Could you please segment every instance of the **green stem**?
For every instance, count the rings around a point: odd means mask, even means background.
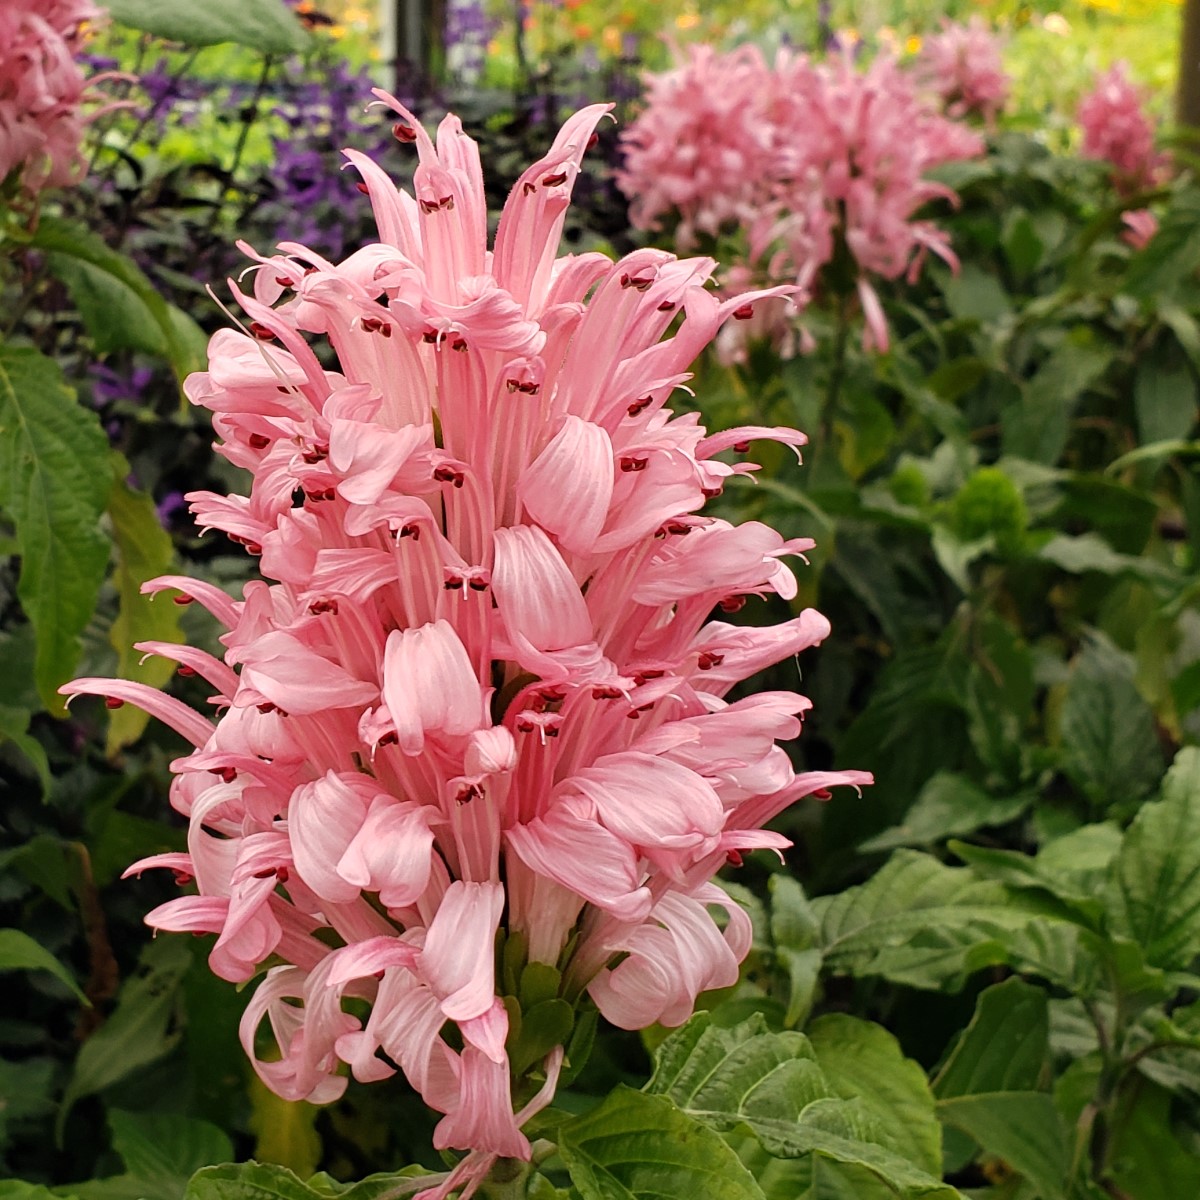
[[[833,428],[837,407],[845,377],[850,325],[849,296],[843,293],[838,299],[837,318],[833,356],[825,399],[822,408],[820,430],[820,444],[825,450],[833,451]]]
[[[274,63],[274,56],[266,53],[255,89],[248,105],[243,111],[243,117],[231,164],[228,172],[229,184],[232,189],[236,184],[236,176],[240,166],[251,128],[258,116],[260,102],[264,94]],[[223,204],[214,206],[208,226],[209,233],[214,229],[223,209]]]
[[[527,1188],[532,1169],[530,1164],[519,1159],[499,1158],[481,1184],[479,1194],[489,1200],[524,1200],[527,1194]]]

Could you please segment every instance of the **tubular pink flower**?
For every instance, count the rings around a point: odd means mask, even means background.
[[[139,862],[194,877],[196,889],[148,915],[156,927],[217,933],[210,965],[225,979],[245,981],[276,955],[246,1012],[240,1035],[258,1073],[281,1096],[324,1103],[343,1093],[346,1070],[363,1083],[401,1071],[442,1119],[437,1144],[469,1153],[428,1195],[473,1190],[495,1157],[530,1154],[521,1125],[552,1098],[564,1052],[560,1045],[532,1069],[509,1061],[510,1012],[520,1009],[495,964],[540,963],[561,973],[560,997],[591,1003],[624,1025],[686,1020],[701,990],[731,984],[750,944],[746,914],[708,881],[730,856],[789,844],[760,826],[798,796],[870,779],[858,772],[798,776],[780,742],[797,737],[808,700],[785,691],[726,703],[733,685],[823,639],[829,624],[813,610],[768,630],[711,619],[754,595],[796,596],[790,558],[811,547],[754,521],[738,526],[699,513],[728,476],[758,469],[739,457],[753,439],[803,445],[799,432],[757,426],[709,435],[696,414],[673,415],[666,401],[738,306],[704,290],[714,263],[640,249],[616,264],[598,255],[555,257],[571,185],[603,106],[580,112],[512,191],[490,256],[477,149],[449,117],[432,140],[413,122],[418,156],[415,199],[398,192],[374,164],[353,152],[383,239],[335,265],[290,242],[269,257],[252,252],[253,293],[234,288],[251,332],[222,331],[211,340],[209,369],[187,381],[189,399],[212,410],[222,453],[253,474],[248,497],[194,494],[196,516],[259,555],[262,573],[237,600],[212,586],[171,575],[146,586],[206,606],[225,627],[223,663],[198,651],[146,643],[204,675],[224,702],[215,723],[142,684],[82,679],[63,690],[138,702],[194,744],[173,766],[172,805],[189,820],[188,851]],[[327,337],[339,369],[323,369],[308,338]],[[272,1029],[280,1056],[255,1057],[262,1024]]]
[[[921,86],[939,98],[948,116],[955,118],[971,115],[981,116],[990,126],[1006,104],[1012,81],[1003,68],[1000,42],[983,17],[976,14],[965,25],[943,18],[940,32],[930,35],[924,40],[914,64],[914,72]]]
[[[1094,88],[1080,102],[1077,115],[1083,134],[1083,152],[1086,157],[1107,161],[1112,166],[1114,183],[1121,193],[1130,194],[1153,186],[1166,169],[1168,159],[1154,150],[1154,126],[1144,108],[1144,95],[1129,78],[1127,63],[1118,62],[1107,72],[1097,77]]]

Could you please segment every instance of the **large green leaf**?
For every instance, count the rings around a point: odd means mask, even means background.
[[[829,1078],[813,1055],[819,1049],[798,1033],[770,1033],[760,1015],[731,1028],[714,1027],[707,1013],[698,1015],[662,1043],[647,1091],[669,1097],[683,1111],[726,1133],[749,1128],[770,1156],[792,1158],[812,1154],[863,1168],[902,1196],[953,1195],[941,1182],[932,1102],[919,1067],[904,1060],[895,1042],[880,1028],[848,1018],[820,1023],[820,1050],[831,1065]]]
[[[193,320],[165,301],[148,278],[130,259],[109,247],[101,238],[82,226],[50,216],[43,217],[28,243],[46,254],[49,267],[67,286],[99,351],[130,348],[166,357],[179,380],[205,365],[206,337]],[[161,12],[208,11],[210,4],[189,6],[155,5]]]
[[[939,1099],[978,1093],[1036,1090],[1041,1084],[1048,1060],[1049,1015],[1046,992],[1014,976],[983,991],[977,999],[974,1015],[933,1082],[933,1092]]]
[[[819,1065],[834,1094],[845,1099],[859,1099],[872,1116],[894,1149],[930,1175],[940,1178],[942,1172],[941,1133],[934,1109],[934,1100],[924,1071],[916,1062],[905,1057],[896,1038],[880,1025],[843,1014],[826,1014],[812,1023],[807,1032]]]
[[[203,46],[229,42],[239,44],[266,54],[288,54],[305,51],[309,40],[304,30],[281,0],[206,0],[202,3],[188,4],[164,3],[160,0],[107,0],[106,7],[113,19],[136,29],[191,46]]]
[[[0,929],[0,971],[16,969],[47,970],[63,983],[83,1002],[87,1003],[86,998],[68,971],[53,955],[27,934],[15,929]]]
[[[697,1200],[763,1200],[763,1192],[732,1149],[715,1131],[681,1111],[667,1096],[641,1093],[620,1086],[590,1113],[560,1126],[558,1148],[572,1181],[585,1200]]]
[[[35,664],[36,644],[32,626],[25,624],[0,635],[0,677],[6,681],[5,691],[0,703],[0,742],[10,741],[31,765],[36,773],[44,798],[48,796],[51,786],[51,776],[48,758],[42,744],[29,733],[30,719],[42,706],[35,683]]]
[[[944,1122],[969,1135],[986,1151],[999,1157],[1033,1184],[1043,1200],[1064,1200],[1068,1158],[1066,1140],[1059,1115],[1051,1096],[1039,1091],[972,1094],[938,1101],[938,1114]]]
[[[1074,663],[1063,704],[1059,730],[1063,746],[1065,769],[1090,800],[1104,809],[1119,802],[1134,802],[1151,791],[1161,778],[1163,764],[1152,710],[1136,689],[1130,661],[1101,635],[1094,632]]]
[[[107,1021],[82,1046],[60,1108],[58,1128],[60,1138],[67,1115],[77,1101],[122,1080],[170,1051],[178,1041],[177,1014],[180,1004],[180,984],[193,959],[184,938],[162,938],[148,944],[141,956],[138,971],[127,979],[119,992],[117,1007]]]
[[[80,635],[92,615],[109,558],[109,545],[98,524],[109,490],[108,442],[95,414],[81,409],[64,383],[57,365],[36,350],[0,345],[0,505],[14,524],[22,563],[17,593],[36,634],[35,680],[43,705],[61,714],[64,703],[55,690],[73,676],[80,652]]]
[[[1165,778],[1161,800],[1144,806],[1127,832],[1116,866],[1116,879],[1110,902],[1115,926],[1143,947],[1150,964],[1166,968],[1185,967],[1200,951],[1200,749],[1188,747],[1180,751]]]
[[[978,878],[971,870],[950,868],[929,855],[901,850],[869,881],[832,896],[815,898],[812,906],[821,920],[821,934],[827,967],[841,974],[882,975],[895,981],[926,988],[958,987],[972,970],[1007,960],[1001,939],[1005,933],[1025,927],[1037,914],[1021,905],[1001,883]]]
[[[779,873],[771,876],[768,884],[771,896],[770,927],[773,955],[788,975],[788,1001],[783,1024],[790,1029],[801,1025],[811,1009],[816,993],[823,956],[818,944],[819,924],[801,885],[789,874]]]
[[[1193,430],[1197,417],[1197,387],[1193,371],[1180,356],[1163,361],[1150,357],[1139,364],[1135,379],[1134,394],[1138,429],[1141,443],[1150,443],[1186,438]]]
[[[124,478],[127,472],[119,469],[107,504],[117,553],[116,576],[120,606],[109,636],[118,656],[117,676],[160,687],[173,675],[174,663],[156,655],[145,660],[134,644],[141,641],[183,642],[179,606],[141,594],[140,585],[149,579],[168,572],[174,555],[171,539],[161,525],[152,498],[129,487]],[[126,705],[110,713],[107,748],[109,755],[138,739],[150,717],[136,705]]]

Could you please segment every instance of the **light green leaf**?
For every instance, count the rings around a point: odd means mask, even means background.
[[[902,823],[862,843],[858,849],[865,854],[906,846],[926,846],[985,827],[1003,825],[1021,815],[1036,798],[1032,792],[995,800],[981,790],[967,777],[948,772],[939,772],[926,783]]]
[[[1193,1149],[1184,1146],[1174,1132],[1171,1117],[1171,1094],[1163,1088],[1145,1085],[1136,1092],[1136,1102],[1131,1105],[1114,1133],[1111,1157],[1113,1180],[1122,1193],[1134,1200],[1175,1200],[1200,1195],[1200,1159]]]
[[[1073,665],[1062,708],[1059,731],[1063,747],[1066,771],[1092,802],[1104,808],[1120,802],[1133,802],[1153,790],[1162,775],[1163,763],[1152,710],[1136,689],[1131,663],[1104,636],[1094,632]]]
[[[1035,1090],[1041,1085],[1049,1054],[1049,1018],[1046,992],[1014,976],[983,991],[977,999],[974,1015],[933,1082],[933,1092],[940,1099],[979,1093]]]
[[[1083,574],[1090,571],[1113,575],[1125,572],[1150,579],[1163,579],[1172,576],[1170,570],[1152,560],[1115,552],[1103,537],[1093,531],[1079,535],[1057,534],[1038,549],[1037,557],[1073,574]]]
[[[108,637],[118,655],[117,676],[161,688],[171,676],[175,665],[169,660],[154,655],[142,663],[143,654],[133,648],[139,641],[183,642],[179,606],[140,593],[141,583],[168,572],[173,559],[173,543],[159,521],[153,500],[146,494],[132,490],[125,481],[128,466],[121,460],[109,499],[108,508],[117,554],[116,579],[120,600],[119,610]],[[110,712],[106,749],[110,756],[136,740],[145,728],[150,716],[133,704]]]
[[[583,1200],[712,1200],[764,1200],[761,1189],[729,1145],[717,1133],[684,1113],[667,1096],[639,1093],[620,1086],[587,1115],[560,1126],[558,1150]],[[231,1196],[212,1200],[235,1200]]]
[[[118,996],[117,1007],[107,1021],[82,1046],[60,1107],[57,1135],[60,1139],[67,1114],[79,1099],[101,1091],[168,1053],[178,1041],[177,1016],[182,981],[193,959],[184,938],[162,938],[148,944],[140,958],[138,971],[124,982]]]
[[[1195,426],[1197,414],[1197,389],[1192,369],[1176,355],[1172,360],[1160,361],[1156,358],[1147,358],[1139,363],[1134,383],[1134,401],[1140,442],[1147,443],[1187,438]]]
[[[880,1025],[843,1014],[828,1014],[814,1021],[807,1032],[819,1065],[834,1094],[844,1099],[859,1099],[885,1135],[890,1146],[915,1165],[939,1179],[942,1172],[941,1133],[934,1109],[934,1102],[924,1070],[914,1061],[905,1057],[896,1038]]]
[[[1126,835],[1116,866],[1116,882],[1109,902],[1115,927],[1145,948],[1146,958],[1154,966],[1184,968],[1200,951],[1200,749],[1188,747],[1180,751],[1165,778],[1161,800],[1143,806]]]
[[[131,348],[165,356],[180,382],[190,372],[204,368],[206,337],[191,318],[169,305],[137,266],[85,227],[50,216],[43,216],[29,244],[45,253],[50,269],[66,283],[99,350]],[[155,5],[163,12],[186,11],[172,5]],[[187,6],[187,11],[206,12],[212,5]]]
[[[58,366],[36,350],[0,345],[0,506],[15,525],[21,562],[18,597],[36,633],[35,678],[42,704],[59,715],[65,710],[56,689],[73,676],[80,652],[80,635],[92,615],[108,562],[109,544],[97,525],[109,490],[108,443],[96,415],[81,408],[63,382]]]
[[[166,4],[158,0],[107,0],[106,7],[114,20],[139,30],[190,46],[203,46],[230,42],[268,54],[289,54],[303,52],[310,43],[307,35],[294,16],[280,0],[210,0],[197,4]]]
[[[335,1188],[320,1190],[306,1184],[291,1171],[284,1167],[254,1162],[204,1167],[193,1175],[187,1186],[184,1200],[315,1200],[319,1197],[333,1195],[348,1195],[351,1189]]]
[[[89,1003],[86,997],[67,970],[53,955],[27,934],[15,929],[0,929],[0,971],[16,969],[43,970],[50,972],[71,990],[82,1003]]]
[[[816,992],[823,955],[817,944],[819,925],[801,885],[791,875],[779,873],[771,876],[768,885],[771,897],[770,931],[775,958],[787,972],[789,983],[788,1003],[783,1024],[789,1029],[803,1024],[812,1006]]]
[[[1067,1146],[1061,1120],[1051,1096],[1043,1092],[1027,1091],[975,1094],[938,1100],[938,1113],[943,1122],[969,1135],[986,1151],[1003,1159],[1010,1167],[1033,1183],[1044,1200],[1065,1200],[1065,1182],[1068,1166]]]

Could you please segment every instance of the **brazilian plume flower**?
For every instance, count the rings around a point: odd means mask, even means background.
[[[1107,72],[1097,77],[1094,88],[1080,102],[1077,113],[1083,135],[1082,150],[1086,157],[1108,162],[1112,169],[1114,186],[1123,194],[1130,194],[1155,186],[1168,160],[1155,149],[1153,122],[1145,109],[1143,92],[1130,80],[1126,63],[1118,62]]]
[[[81,110],[88,86],[77,60],[86,24],[97,21],[102,12],[86,0],[5,0],[0,6],[0,182],[16,171],[25,190],[35,192],[46,186],[60,186],[76,181],[84,170],[79,145],[87,119]]]
[[[574,1023],[589,1005],[624,1029],[686,1020],[701,990],[732,985],[752,940],[748,916],[711,879],[728,860],[789,843],[763,826],[797,799],[871,781],[862,771],[796,773],[779,741],[796,737],[809,701],[784,690],[727,701],[735,683],[822,640],[830,626],[812,609],[769,629],[722,620],[752,595],[796,596],[790,560],[811,546],[752,521],[738,526],[699,511],[730,477],[757,469],[741,457],[756,439],[802,445],[795,430],[749,427],[709,434],[695,414],[673,415],[666,401],[728,316],[757,297],[722,302],[704,288],[715,264],[643,248],[615,263],[599,253],[555,257],[573,184],[604,105],[581,110],[513,187],[490,250],[479,149],[450,115],[432,138],[392,96],[376,93],[397,111],[396,137],[417,149],[414,196],[400,191],[370,158],[348,149],[379,226],[379,239],[335,264],[293,242],[253,259],[253,293],[230,283],[247,321],[212,337],[208,370],[186,381],[188,398],[211,411],[222,454],[253,475],[248,495],[190,494],[196,518],[260,555],[261,575],[236,599],[204,581],[166,576],[146,586],[207,607],[225,629],[223,659],[191,647],[144,643],[213,687],[216,720],[140,683],[82,678],[63,689],[141,705],[178,731],[194,748],[174,764],[171,804],[189,820],[188,850],[136,862],[130,872],[163,866],[196,884],[146,917],[158,929],[217,934],[209,962],[219,977],[245,982],[272,959],[241,1020],[242,1042],[264,1082],[284,1098],[332,1101],[348,1084],[402,1073],[441,1117],[434,1144],[468,1153],[423,1196],[471,1195],[497,1157],[530,1158],[523,1122],[551,1101]],[[322,366],[309,339],[327,338],[338,367]],[[260,1055],[264,1023],[276,1046]]]
[[[940,98],[947,115],[957,118],[975,114],[991,124],[1007,102],[1012,81],[1003,68],[1000,42],[983,18],[976,13],[966,25],[943,18],[941,30],[925,38],[913,66],[914,72],[922,87]]]

